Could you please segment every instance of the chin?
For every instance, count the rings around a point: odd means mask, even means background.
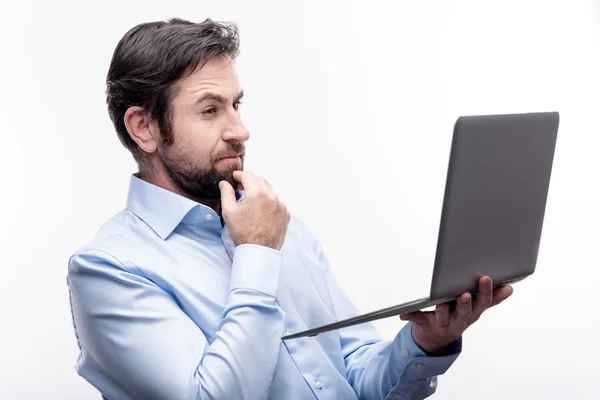
[[[226,166],[221,168],[217,168],[217,171],[223,176],[232,176],[232,174],[236,171],[243,171],[243,163],[237,163],[239,164],[228,166]]]

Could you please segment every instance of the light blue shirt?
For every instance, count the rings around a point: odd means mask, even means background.
[[[141,399],[270,399],[283,400],[344,399],[423,399],[435,393],[438,375],[443,374],[460,354],[462,343],[460,338],[443,356],[427,357],[413,340],[409,322],[392,341],[383,341],[371,324],[363,324],[311,337],[282,341],[283,335],[357,315],[358,311],[338,285],[319,242],[298,219],[292,217],[283,248],[279,251],[256,245],[234,245],[226,227],[222,227],[219,217],[212,209],[148,183],[132,174],[126,209],[108,221],[89,244],[75,253],[69,261],[68,280],[76,336],[81,352],[76,364],[77,372],[110,400]]]

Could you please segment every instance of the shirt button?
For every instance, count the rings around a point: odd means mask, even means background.
[[[285,336],[288,336],[292,334],[293,333],[289,330],[286,330],[285,332]]]
[[[403,349],[402,352],[403,356],[405,356],[405,357],[409,355],[409,353],[407,349]]]
[[[437,386],[438,381],[437,376],[435,376],[431,379],[430,384],[430,388],[436,388]]]
[[[209,221],[213,219],[213,218],[212,214],[206,214],[205,216],[205,220]]]
[[[322,389],[324,385],[322,381],[318,380],[317,380],[315,384],[318,389]]]
[[[414,366],[418,369],[421,369],[425,367],[425,364],[421,363],[418,363]]]

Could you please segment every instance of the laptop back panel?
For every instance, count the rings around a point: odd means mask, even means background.
[[[445,190],[430,298],[435,299],[453,297],[465,292],[477,292],[479,276],[489,275],[496,284],[514,282],[532,274],[536,265],[559,123],[558,112],[522,114],[460,117],[455,124]]]

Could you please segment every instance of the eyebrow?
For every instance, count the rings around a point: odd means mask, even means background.
[[[198,99],[196,103],[199,104],[207,100],[212,100],[217,102],[221,104],[225,104],[227,103],[226,99],[222,96],[214,93],[206,93]],[[244,92],[242,89],[236,97],[233,103],[239,102],[243,97],[244,96]]]

